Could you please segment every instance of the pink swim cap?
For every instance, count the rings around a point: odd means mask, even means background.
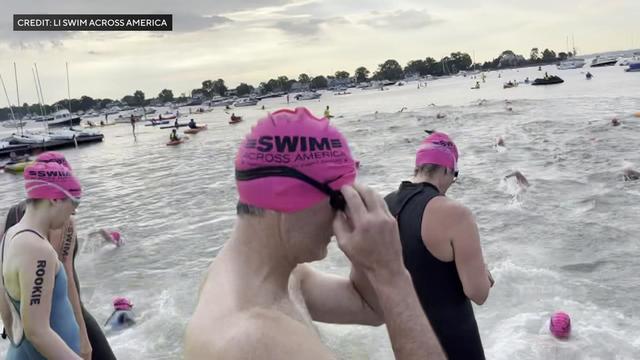
[[[54,151],[49,151],[41,154],[36,157],[35,161],[45,163],[54,162],[59,164],[65,167],[70,170],[72,170],[72,168],[62,153]]]
[[[113,300],[113,305],[116,310],[130,310],[133,308],[133,304],[130,300],[125,297],[118,297]]]
[[[458,170],[457,166],[458,156],[458,151],[456,146],[446,133],[434,132],[423,140],[418,149],[416,155],[416,167],[423,165],[430,164],[442,166],[449,169]]]
[[[121,236],[119,232],[117,231],[111,231],[110,234],[112,238],[115,242],[119,242],[121,238]]]
[[[24,171],[25,187],[28,199],[61,199],[70,198],[76,202],[81,196],[81,186],[78,180],[69,169],[55,162],[45,163],[37,162],[27,167]]]
[[[558,311],[551,316],[549,328],[550,328],[550,331],[556,338],[565,339],[569,337],[571,330],[571,323],[569,315],[562,311]]]
[[[236,172],[268,167],[286,167],[296,170],[321,183],[326,183],[332,190],[339,190],[342,186],[353,184],[356,176],[356,168],[346,138],[324,118],[318,118],[312,115],[308,109],[300,107],[293,110],[284,109],[269,114],[255,125],[243,141],[238,151],[235,161]],[[260,208],[284,212],[295,212],[311,207],[329,196],[303,180],[275,175],[248,180],[236,181],[240,202]]]

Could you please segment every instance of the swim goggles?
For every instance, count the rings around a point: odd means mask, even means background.
[[[336,210],[344,211],[346,207],[346,201],[341,192],[333,189],[328,185],[341,177],[322,183],[299,171],[293,168],[282,166],[273,166],[271,167],[260,167],[247,170],[235,170],[235,179],[238,181],[246,181],[269,177],[284,177],[297,179],[310,185],[329,196],[331,207]]]

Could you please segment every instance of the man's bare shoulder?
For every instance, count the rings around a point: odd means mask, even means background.
[[[433,198],[425,209],[425,213],[427,213],[427,208],[429,213],[445,219],[453,219],[468,218],[473,217],[471,210],[461,203],[457,201],[444,196],[439,196],[434,198]]]
[[[333,355],[322,343],[317,335],[304,324],[274,310],[259,308],[255,308],[223,317],[212,323],[193,321],[188,326],[185,341],[185,359],[191,360],[208,359],[279,359],[294,358],[317,359],[334,359]]]

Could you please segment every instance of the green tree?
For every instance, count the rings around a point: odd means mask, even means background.
[[[561,62],[562,61],[566,60],[569,56],[567,53],[563,52],[559,52],[558,54],[558,58]]]
[[[451,53],[450,62],[451,71],[454,73],[458,73],[460,71],[468,70],[472,64],[472,60],[470,55],[466,53],[459,52]]]
[[[328,84],[328,79],[323,76],[315,76],[311,81],[311,88],[314,89],[320,89],[327,88]]]
[[[212,97],[213,89],[213,81],[211,80],[206,80],[202,82],[202,88],[201,88],[204,92],[205,95],[209,97]]]
[[[245,83],[242,83],[236,87],[236,91],[238,96],[241,96],[249,94],[254,90],[253,86],[249,85]]]
[[[364,82],[368,81],[368,77],[370,73],[370,71],[365,67],[361,66],[356,69],[355,72],[356,81],[359,82]]]
[[[542,61],[545,62],[552,62],[556,61],[556,55],[554,51],[553,50],[545,49],[542,54]]]
[[[158,95],[158,98],[162,103],[171,102],[174,100],[174,96],[171,90],[167,89],[163,89]]]
[[[530,56],[530,62],[535,63],[539,62],[540,57],[539,53],[539,49],[536,47],[535,47],[531,49]]]
[[[305,73],[301,73],[298,77],[298,82],[299,82],[303,84],[308,84],[311,80],[311,78]]]
[[[82,111],[87,111],[94,108],[96,106],[97,102],[92,98],[88,96],[82,96],[80,100],[79,107]]]
[[[403,78],[403,72],[402,68],[396,60],[390,59],[379,65],[377,73],[377,77],[380,79],[384,79],[393,81],[398,80]]]
[[[278,88],[282,91],[289,91],[290,89],[290,85],[289,80],[287,76],[279,76],[277,79],[278,84]]]
[[[134,96],[135,101],[134,105],[141,106],[145,105],[144,104],[145,98],[145,93],[140,90],[136,90],[134,93],[133,98]]]
[[[268,82],[261,82],[259,86],[260,92],[263,95],[273,91],[273,88],[270,86]]]
[[[278,80],[274,79],[270,79],[267,83],[268,88],[271,89],[268,91],[278,91],[282,89],[281,87],[281,83]]]
[[[348,79],[350,76],[349,72],[345,71],[336,71],[335,73],[335,77],[336,79],[340,79],[345,80],[343,79]]]
[[[407,74],[414,74],[418,75],[423,76],[427,74],[427,68],[426,64],[424,60],[412,60],[407,63],[407,64],[404,69],[404,73]]]
[[[223,79],[218,79],[212,83],[211,90],[212,92],[217,94],[220,96],[225,96],[226,93],[228,89],[227,88]]]

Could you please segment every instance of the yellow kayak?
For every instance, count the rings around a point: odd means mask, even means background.
[[[20,162],[12,164],[6,165],[5,164],[4,171],[7,172],[15,174],[22,173],[26,167],[34,163],[32,162],[34,161],[30,161],[26,162]]]

